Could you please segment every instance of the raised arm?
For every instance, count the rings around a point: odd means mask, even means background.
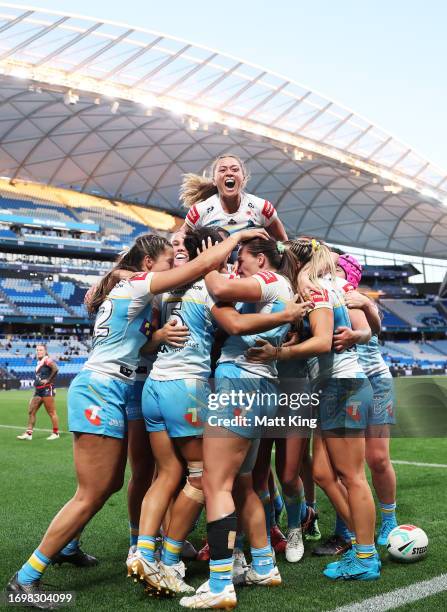
[[[287,234],[281,220],[277,216],[273,221],[267,228],[268,233],[277,240],[283,241],[288,240]]]
[[[347,293],[345,297],[346,304],[349,309],[362,309],[369,325],[373,333],[378,335],[381,330],[381,321],[377,305],[367,296],[355,290]]]
[[[221,264],[236,247],[242,241],[249,240],[255,238],[268,238],[268,235],[264,229],[254,229],[237,232],[224,240],[224,241],[208,248],[200,253],[196,258],[182,266],[164,272],[154,273],[152,279],[150,289],[151,293],[156,294],[165,292],[186,284],[204,276],[208,273],[218,268]]]
[[[216,271],[211,271],[205,277],[206,286],[210,294],[218,301],[228,302],[232,301],[257,302],[261,300],[262,294],[261,284],[255,279],[250,277],[244,278],[230,279],[226,276]]]

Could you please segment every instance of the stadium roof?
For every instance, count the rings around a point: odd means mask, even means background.
[[[156,32],[121,24],[0,2],[0,174],[13,179],[25,179],[111,197],[147,203],[178,213],[178,188],[183,172],[202,172],[217,154],[234,151],[247,161],[252,175],[248,190],[273,201],[289,233],[315,234],[333,242],[402,253],[447,258],[447,174],[406,145],[344,106],[282,76],[229,55]]]

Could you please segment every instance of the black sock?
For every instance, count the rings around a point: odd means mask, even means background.
[[[221,519],[207,523],[207,535],[210,552],[210,558],[213,560],[232,558],[237,529],[237,517],[235,511]]]

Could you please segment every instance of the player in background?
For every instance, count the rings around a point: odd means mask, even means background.
[[[373,332],[371,339],[367,344],[357,344],[357,353],[362,368],[369,380],[374,392],[374,401],[368,416],[368,427],[366,433],[366,460],[371,472],[373,485],[379,501],[381,513],[381,524],[377,540],[378,545],[386,545],[388,536],[392,529],[398,525],[395,513],[396,505],[396,476],[390,457],[389,443],[390,437],[390,426],[395,424],[394,403],[394,389],[392,376],[382,356],[379,345],[380,321],[377,306],[366,296],[356,291],[361,280],[362,268],[360,264],[352,255],[342,254],[336,258],[337,276],[346,281],[355,291],[349,290],[345,282],[344,289],[348,289],[345,298],[348,308],[363,309]],[[355,331],[343,329],[336,337],[338,351],[349,350],[356,342]]]
[[[212,164],[209,177],[192,174],[185,174],[181,188],[180,198],[185,207],[189,209],[185,219],[184,230],[210,226],[218,226],[232,233],[246,228],[265,227],[270,236],[279,240],[287,240],[287,235],[274,207],[269,201],[243,191],[249,179],[249,174],[243,161],[237,156],[229,154],[217,157]]]
[[[58,372],[58,368],[56,364],[47,353],[47,349],[45,344],[38,344],[36,347],[36,355],[37,363],[35,371],[34,385],[35,389],[34,394],[29,403],[28,415],[29,417],[26,432],[16,437],[17,439],[31,441],[36,420],[37,412],[42,404],[42,402],[51,420],[52,426],[52,432],[47,438],[47,440],[54,440],[59,439],[59,431],[58,418],[54,398],[56,393],[54,383]]]
[[[277,409],[275,400],[277,373],[275,363],[264,366],[254,366],[246,361],[244,354],[247,348],[254,345],[258,338],[269,338],[276,344],[280,344],[289,329],[289,325],[283,325],[261,334],[229,337],[224,343],[215,373],[217,410],[209,409],[203,442],[204,471],[202,480],[206,503],[208,544],[210,551],[210,577],[192,596],[182,597],[180,605],[190,608],[228,608],[237,606],[237,599],[233,584],[233,560],[237,528],[236,507],[245,532],[250,535],[252,562],[247,571],[234,578],[239,583],[275,586],[281,584],[281,577],[273,559],[272,549],[267,536],[265,516],[261,501],[254,491],[251,473],[255,463],[261,430],[256,424],[255,416],[274,416]],[[227,302],[243,302],[238,309],[242,313],[265,313],[282,311],[293,294],[291,283],[297,276],[296,264],[282,243],[271,240],[263,242],[255,239],[240,248],[238,254],[238,271],[240,278],[231,279],[215,271],[205,276],[206,286],[215,300]],[[249,410],[245,401],[225,403],[223,398],[233,393],[255,399]],[[266,405],[256,399],[263,394],[270,394]]]
[[[140,236],[116,265],[121,268],[142,273],[129,280],[117,282],[112,273],[105,276],[96,288],[90,300],[91,310],[96,313],[93,349],[84,367],[70,385],[68,397],[69,428],[74,434],[74,456],[78,485],[76,493],[54,518],[41,542],[29,559],[7,584],[7,592],[31,594],[39,592],[39,581],[54,556],[76,536],[100,509],[111,495],[122,487],[126,460],[126,437],[127,419],[125,409],[128,402],[139,358],[139,352],[146,340],[146,323],[151,317],[151,303],[155,294],[164,292],[200,277],[219,266],[241,240],[266,235],[262,229],[236,233],[179,269],[170,269],[173,263],[172,248],[166,240],[155,235]],[[46,604],[38,602],[32,605],[39,607]],[[153,271],[155,265],[159,271]]]
[[[329,564],[323,574],[332,580],[373,580],[380,577],[380,562],[374,543],[375,509],[373,497],[365,474],[365,432],[367,425],[367,414],[373,399],[372,389],[358,361],[355,350],[338,353],[333,346],[333,334],[340,327],[352,328],[350,317],[356,321],[355,327],[359,332],[358,343],[365,343],[371,338],[371,332],[364,314],[361,310],[353,310],[349,316],[344,300],[344,293],[336,283],[334,262],[327,246],[314,239],[297,240],[293,251],[299,259],[311,244],[313,255],[308,267],[309,280],[321,290],[314,293],[315,308],[309,314],[311,337],[297,345],[277,348],[263,340],[258,347],[248,349],[249,358],[256,363],[264,363],[274,359],[284,360],[307,357],[313,391],[320,394],[319,414],[321,434],[314,437],[314,462],[315,480],[319,483],[318,471],[322,470],[327,481],[326,472],[334,474],[325,492],[350,529],[356,535],[352,554],[342,557],[340,562]]]

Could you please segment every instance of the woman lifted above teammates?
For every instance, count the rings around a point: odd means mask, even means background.
[[[210,178],[193,174],[185,174],[180,193],[180,199],[189,210],[183,227],[191,229],[209,226],[219,226],[232,233],[241,229],[257,227],[265,227],[270,235],[278,240],[287,240],[287,235],[274,207],[269,201],[244,191],[249,178],[249,174],[243,161],[236,155],[229,154],[217,157],[212,164]]]

